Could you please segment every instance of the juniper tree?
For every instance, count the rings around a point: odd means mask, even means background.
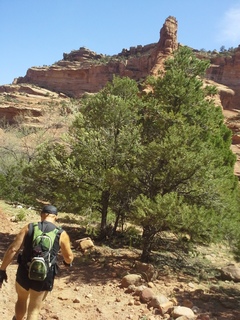
[[[153,90],[144,97],[145,107],[142,119],[142,142],[144,146],[143,151],[137,162],[135,171],[139,194],[134,203],[133,217],[135,222],[143,226],[143,245],[142,260],[148,260],[150,255],[152,240],[157,233],[166,230],[174,232],[188,232],[192,238],[205,241],[210,241],[223,235],[225,222],[232,218],[237,208],[238,183],[233,171],[234,164],[236,160],[235,156],[230,149],[231,141],[231,132],[224,123],[223,115],[220,107],[216,106],[211,98],[216,92],[215,87],[205,86],[201,78],[204,74],[208,66],[208,62],[197,59],[188,48],[181,48],[165,64],[165,71],[156,78],[149,78],[148,83]]]
[[[34,177],[36,181],[42,181],[40,189],[44,194],[44,189],[49,194],[54,195],[55,202],[60,207],[65,205],[65,209],[71,210],[75,212],[86,209],[100,212],[100,227],[101,235],[104,236],[108,222],[108,212],[116,214],[115,230],[117,228],[118,220],[128,209],[132,194],[129,189],[131,177],[131,168],[136,160],[138,151],[140,147],[140,134],[138,122],[140,104],[138,83],[128,78],[114,77],[112,82],[107,84],[99,93],[82,99],[80,111],[71,125],[62,145],[48,145],[42,147],[37,158],[31,165],[26,175]]]
[[[99,211],[101,218],[101,231],[103,236],[106,228],[108,213],[113,212],[116,216],[116,225],[120,215],[124,215],[143,228],[143,243],[142,260],[148,261],[151,251],[151,245],[157,233],[167,230],[177,233],[188,232],[194,241],[209,241],[223,237],[229,229],[229,237],[233,237],[238,216],[238,201],[239,195],[238,182],[232,171],[237,157],[230,151],[231,139],[231,132],[225,125],[221,108],[215,105],[212,99],[217,90],[211,86],[205,86],[202,78],[210,62],[198,60],[188,48],[181,48],[165,64],[165,71],[157,77],[148,79],[147,84],[153,89],[148,93],[140,93],[137,83],[132,79],[114,77],[113,81],[97,94],[82,100],[82,106],[67,135],[64,144],[53,147],[49,145],[42,149],[28,173],[28,177],[32,175],[36,179],[42,181],[41,189],[44,193],[44,176],[47,193],[55,195],[55,200],[60,202],[65,208],[77,211],[86,208]]]

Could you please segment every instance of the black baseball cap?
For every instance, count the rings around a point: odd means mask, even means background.
[[[55,214],[56,216],[58,213],[57,208],[55,206],[51,205],[45,205],[42,209],[41,213]]]

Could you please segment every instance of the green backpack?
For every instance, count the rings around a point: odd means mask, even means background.
[[[47,276],[49,270],[56,260],[56,256],[51,259],[52,248],[56,237],[60,229],[57,227],[53,230],[47,233],[41,231],[38,226],[38,223],[33,223],[33,231],[32,252],[31,259],[28,270],[28,275],[29,279],[39,281],[44,281]]]

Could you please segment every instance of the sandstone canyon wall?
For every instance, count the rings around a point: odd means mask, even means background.
[[[12,85],[0,86],[0,117],[5,118],[12,124],[16,116],[31,112],[34,118],[32,122],[41,122],[40,118],[48,111],[48,106],[52,106],[53,102],[61,108],[66,104],[66,99],[72,97],[76,98],[80,97],[85,93],[95,93],[102,89],[108,81],[111,81],[114,75],[121,76],[127,76],[138,81],[142,81],[149,75],[157,75],[160,70],[163,70],[164,60],[170,56],[179,46],[177,39],[178,24],[175,17],[169,16],[165,21],[160,31],[158,42],[142,46],[132,47],[128,49],[123,49],[121,53],[111,56],[96,53],[86,48],[82,47],[78,50],[63,54],[63,59],[50,66],[36,67],[29,68],[25,76],[15,79]],[[233,140],[234,151],[238,157],[236,173],[240,176],[240,72],[240,46],[227,55],[217,52],[205,53],[192,49],[200,59],[209,59],[211,64],[209,69],[207,70],[205,82],[217,86],[219,94],[216,98],[216,103],[222,107],[226,123],[233,133]]]
[[[233,55],[228,56],[221,55],[210,57],[211,65],[207,72],[206,78],[212,80],[217,83],[222,84],[228,87],[234,91],[233,97],[225,104],[224,109],[240,109],[240,46],[235,49]]]
[[[25,76],[15,79],[13,84],[22,86],[28,84],[34,85],[51,91],[56,93],[60,93],[76,98],[80,97],[85,93],[96,93],[105,86],[108,81],[111,81],[114,75],[121,76],[127,76],[138,81],[144,80],[149,74],[157,75],[159,71],[163,69],[164,60],[176,50],[179,45],[177,39],[178,24],[175,17],[169,16],[165,21],[160,31],[159,41],[145,46],[130,47],[130,49],[123,49],[121,53],[113,56],[107,56],[102,54],[98,54],[86,48],[82,47],[78,50],[63,54],[63,59],[50,66],[36,67],[29,68]],[[207,56],[198,51],[193,49],[200,59],[209,59],[211,63],[210,67],[207,71],[206,80],[217,86],[219,90],[220,103],[224,110],[240,110],[240,45],[228,56],[222,55],[218,53],[213,53]],[[0,86],[0,92],[7,91],[7,86]]]
[[[160,36],[158,42],[144,46],[130,47],[130,49],[123,49],[121,53],[113,56],[107,56],[102,54],[98,54],[86,48],[82,47],[78,50],[63,54],[63,59],[50,66],[38,67],[32,67],[28,69],[26,75],[15,80],[14,84],[29,83],[56,92],[65,94],[71,97],[80,97],[86,92],[93,93],[97,92],[104,87],[107,82],[112,80],[113,75],[122,76],[127,76],[136,80],[143,80],[150,74],[157,74],[159,70],[163,70],[163,62],[172,52],[178,48],[177,34],[178,24],[175,17],[169,16],[165,21],[160,31]],[[235,49],[231,56],[226,56],[218,54],[212,54],[206,57],[211,61],[211,67],[207,70],[206,79],[214,81],[217,84],[223,85],[231,89],[234,94],[230,94],[224,90],[220,90],[221,101],[224,109],[240,109],[240,47]],[[201,58],[201,54],[195,50],[196,54]],[[207,59],[203,55],[202,58]]]
[[[114,56],[107,56],[93,52],[83,47],[68,54],[63,54],[63,59],[51,66],[47,67],[33,67],[27,70],[26,76],[15,79],[15,84],[28,83],[32,84],[57,92],[61,92],[72,97],[79,97],[86,92],[94,93],[103,88],[108,81],[112,80],[113,75],[122,76],[127,76],[136,80],[145,79],[149,74],[154,73],[163,65],[163,60],[178,47],[177,36],[177,20],[173,17],[168,17],[160,31],[160,38],[158,42],[144,46],[131,47],[130,49],[123,49],[122,52]]]

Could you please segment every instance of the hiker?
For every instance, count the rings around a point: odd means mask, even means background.
[[[70,240],[68,234],[62,229],[57,227],[55,224],[58,212],[56,207],[52,205],[45,205],[41,212],[41,221],[35,224],[31,223],[27,225],[21,230],[7,250],[4,256],[0,269],[0,289],[4,281],[7,281],[6,269],[13,259],[16,253],[23,247],[22,253],[18,255],[18,261],[19,265],[17,270],[16,279],[16,284],[17,300],[15,306],[15,315],[12,320],[22,320],[27,310],[27,320],[37,320],[41,309],[43,300],[45,299],[49,291],[52,291],[55,276],[57,272],[57,255],[60,250],[63,257],[63,262],[66,267],[70,267],[73,260],[73,254],[71,248]],[[47,277],[43,280],[29,280],[29,267],[32,257],[33,238],[35,233],[35,228],[41,233],[39,229],[46,233],[56,233],[51,252],[51,261],[54,261],[45,275]]]

